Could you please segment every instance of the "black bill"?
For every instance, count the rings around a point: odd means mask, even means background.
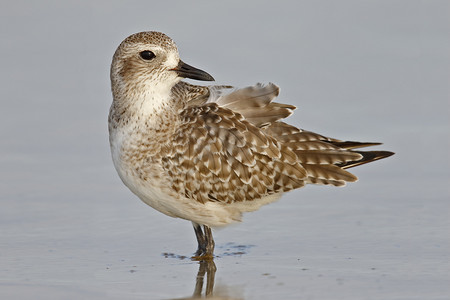
[[[211,75],[204,71],[191,66],[187,64],[180,60],[178,65],[176,68],[170,69],[178,73],[179,76],[181,77],[204,81],[214,81],[214,79]]]

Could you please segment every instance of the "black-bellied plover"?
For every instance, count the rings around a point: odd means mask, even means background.
[[[168,216],[190,220],[193,224],[198,242],[197,258],[204,259],[213,258],[214,244],[211,227],[220,227],[241,220],[242,213],[253,211],[280,198],[282,193],[311,184],[323,184],[342,186],[347,182],[355,182],[358,178],[345,169],[390,156],[393,152],[381,151],[360,151],[355,149],[379,144],[337,140],[295,127],[281,121],[293,113],[295,106],[271,102],[279,95],[279,88],[273,84],[252,86],[240,89],[232,89],[228,86],[199,86],[180,81],[185,78],[207,81],[214,80],[212,76],[181,61],[175,43],[165,34],[157,32],[141,32],[130,36],[123,41],[115,52],[111,67],[111,77],[113,100],[109,116],[110,146],[115,167],[124,184],[145,203]]]

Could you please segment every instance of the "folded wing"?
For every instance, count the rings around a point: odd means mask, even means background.
[[[215,201],[230,203],[236,201],[253,201],[269,195],[287,191],[304,186],[306,183],[342,186],[347,182],[357,181],[357,177],[345,169],[390,156],[393,152],[381,151],[360,151],[355,149],[370,146],[379,145],[379,143],[366,143],[338,140],[300,129],[281,121],[292,114],[295,106],[273,102],[279,93],[279,89],[275,84],[259,85],[230,91],[230,86],[200,87],[181,82],[174,90],[177,96],[184,95],[186,106],[181,114],[182,124],[173,137],[174,151],[163,159],[164,167],[173,179],[173,187],[176,191],[200,202]]]

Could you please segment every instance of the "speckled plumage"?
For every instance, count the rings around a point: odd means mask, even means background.
[[[131,36],[124,40],[116,51],[111,68],[113,99],[109,117],[110,142],[114,164],[123,182],[144,202],[167,215],[192,221],[198,237],[198,224],[210,227],[223,226],[241,219],[241,213],[256,210],[262,205],[275,201],[285,192],[310,184],[326,184],[340,186],[357,179],[347,168],[389,156],[392,152],[378,151],[362,152],[353,149],[377,144],[371,143],[345,142],[300,129],[281,121],[293,113],[295,106],[273,102],[279,93],[279,88],[273,84],[254,86],[235,90],[228,86],[198,86],[179,81],[184,77],[213,79],[203,71],[182,64],[175,43],[164,34],[156,32],[143,32]],[[154,58],[147,60],[140,56],[143,51],[152,51]]]

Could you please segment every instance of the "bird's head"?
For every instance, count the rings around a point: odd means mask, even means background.
[[[167,92],[176,84],[184,78],[188,78],[206,81],[214,81],[213,77],[204,71],[193,67],[181,61],[179,55],[177,47],[173,40],[164,34],[159,32],[149,31],[134,34],[126,38],[119,46],[114,54],[110,72],[113,93],[115,97],[124,93],[128,95],[138,93],[145,93],[149,91],[162,92]]]

